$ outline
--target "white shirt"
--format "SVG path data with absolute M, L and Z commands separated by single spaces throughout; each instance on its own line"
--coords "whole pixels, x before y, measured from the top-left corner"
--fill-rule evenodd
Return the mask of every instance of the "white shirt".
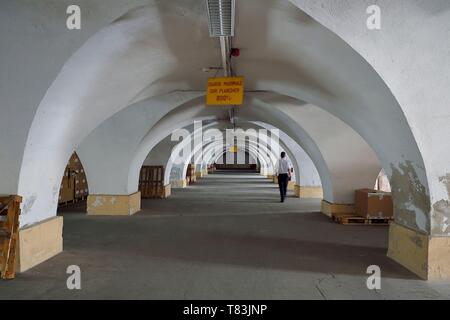
M 276 171 L 277 175 L 282 174 L 288 174 L 290 170 L 291 166 L 289 162 L 286 158 L 282 158 L 278 160 Z

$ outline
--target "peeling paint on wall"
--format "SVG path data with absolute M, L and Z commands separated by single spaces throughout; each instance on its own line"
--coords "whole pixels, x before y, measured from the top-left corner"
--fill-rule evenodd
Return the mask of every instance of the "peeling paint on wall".
M 411 241 L 419 248 L 423 248 L 423 242 L 421 237 L 417 235 L 415 235 L 410 237 Z
M 443 199 L 433 204 L 432 221 L 432 229 L 431 231 L 433 235 L 446 235 L 446 236 L 450 235 L 450 201 L 447 199 Z M 446 188 L 448 197 L 450 198 L 450 172 L 444 176 L 440 177 L 439 180 Z
M 429 195 L 425 186 L 420 181 L 414 164 L 410 161 L 406 160 L 404 163 L 400 163 L 397 167 L 391 164 L 392 175 L 391 179 L 392 187 L 392 192 L 394 203 L 394 208 L 395 220 L 400 224 L 413 229 L 429 232 L 430 227 L 429 214 L 431 206 Z
M 95 199 L 95 200 L 92 204 L 93 207 L 98 207 L 103 205 L 102 197 L 101 196 L 97 196 Z
M 450 201 L 446 200 L 440 200 L 433 205 L 433 214 L 432 212 L 433 223 L 432 234 L 441 235 L 450 235 Z
M 182 168 L 175 166 L 173 166 L 170 175 L 170 181 L 179 180 L 183 179 Z
M 22 211 L 22 215 L 26 215 L 30 211 L 34 204 L 37 198 L 36 194 L 32 194 L 32 195 L 26 198 L 23 204 Z
M 60 189 L 60 185 L 54 185 L 52 189 L 52 199 L 53 203 L 57 205 L 58 204 Z
M 440 177 L 439 180 L 442 184 L 443 183 L 447 190 L 448 197 L 450 198 L 450 173 L 446 173 L 448 174 L 445 176 Z

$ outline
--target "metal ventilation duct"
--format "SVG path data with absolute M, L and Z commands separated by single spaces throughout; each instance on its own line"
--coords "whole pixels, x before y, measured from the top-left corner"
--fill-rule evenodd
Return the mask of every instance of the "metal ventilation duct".
M 207 4 L 208 17 L 209 21 L 209 29 L 211 37 L 219 37 L 234 36 L 235 9 L 235 0 L 206 0 Z

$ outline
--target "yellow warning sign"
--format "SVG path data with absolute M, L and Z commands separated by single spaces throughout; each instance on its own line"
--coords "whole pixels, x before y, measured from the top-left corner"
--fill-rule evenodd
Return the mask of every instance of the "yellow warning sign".
M 207 97 L 206 105 L 242 105 L 244 96 L 244 77 L 225 77 L 223 78 L 212 78 L 208 79 Z
M 238 150 L 237 146 L 233 145 L 235 146 L 231 146 L 229 150 L 231 154 L 232 153 L 237 153 L 238 151 Z

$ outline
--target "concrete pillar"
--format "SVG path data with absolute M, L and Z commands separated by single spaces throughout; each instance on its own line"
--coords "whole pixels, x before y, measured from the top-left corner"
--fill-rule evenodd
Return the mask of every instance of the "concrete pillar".
M 296 183 L 293 187 L 295 196 L 301 198 L 312 198 L 323 199 L 323 190 L 321 186 L 301 186 L 297 184 Z
M 171 183 L 171 188 L 185 188 L 187 187 L 187 183 L 186 179 L 183 179 L 179 180 L 172 180 Z
M 344 214 L 348 214 L 350 215 L 355 213 L 354 204 L 341 204 L 331 203 L 325 200 L 322 200 L 321 207 L 321 212 L 326 215 L 330 217 L 333 215 Z
M 162 198 L 167 198 L 171 196 L 171 192 L 172 186 L 171 184 L 167 184 L 166 186 L 165 184 L 163 191 Z
M 264 176 L 268 178 L 270 177 L 267 177 L 267 168 L 263 165 L 261 165 L 260 170 L 260 175 L 262 176 Z
M 295 191 L 295 181 L 289 181 L 288 184 L 288 190 Z
M 396 222 L 390 224 L 389 237 L 389 241 L 388 256 L 425 280 L 435 280 L 450 279 L 450 237 L 431 236 L 425 233 L 405 227 Z
M 203 171 L 196 171 L 195 174 L 197 180 L 203 177 Z
M 57 216 L 25 227 L 19 230 L 19 235 L 17 267 L 18 272 L 24 272 L 45 261 L 55 256 L 63 251 L 63 218 Z
M 87 211 L 88 215 L 109 215 L 113 216 L 118 215 L 122 215 L 127 216 L 135 214 L 141 210 L 141 194 L 138 190 L 138 192 L 128 195 L 98 195 L 94 194 L 88 196 L 87 203 Z
M 191 165 L 195 166 L 195 175 L 197 180 L 203 177 L 203 172 L 201 163 L 197 163 L 199 164 L 193 164 Z
M 429 1 L 427 10 L 418 5 L 418 1 L 379 1 L 379 5 L 385 8 L 389 16 L 385 20 L 390 31 L 374 38 L 371 30 L 360 28 L 356 33 L 354 27 L 365 17 L 356 15 L 349 16 L 347 7 L 343 4 L 334 6 L 331 14 L 328 8 L 336 2 L 331 0 L 317 1 L 292 0 L 291 1 L 315 20 L 327 27 L 353 48 L 371 65 L 400 104 L 398 109 L 391 108 L 397 103 L 378 103 L 375 98 L 368 100 L 366 105 L 369 109 L 376 110 L 382 117 L 371 113 L 371 124 L 381 120 L 386 128 L 394 127 L 397 133 L 387 130 L 379 130 L 375 139 L 365 134 L 361 134 L 368 140 L 373 139 L 373 144 L 382 143 L 378 150 L 385 148 L 397 152 L 397 155 L 389 154 L 389 163 L 385 167 L 389 172 L 394 200 L 394 212 L 396 221 L 390 227 L 388 256 L 424 279 L 435 279 L 450 278 L 450 256 L 449 245 L 450 227 L 448 223 L 450 215 L 450 185 L 444 185 L 446 175 L 450 172 L 450 163 L 448 159 L 449 141 L 441 138 L 449 136 L 448 117 L 449 113 L 448 102 L 450 95 L 448 87 L 440 84 L 448 82 L 447 72 L 442 72 L 442 68 L 449 65 L 448 50 L 425 50 L 422 54 L 423 59 L 431 62 L 410 67 L 410 61 L 404 57 L 410 52 L 417 52 L 433 43 L 440 43 L 448 49 L 448 31 L 443 26 L 449 21 L 450 13 L 437 3 Z M 352 4 L 357 11 L 366 9 L 369 1 L 359 1 Z M 404 41 L 404 34 L 415 34 L 414 40 L 399 47 L 398 43 Z M 414 128 L 414 138 L 416 144 L 407 142 L 410 128 Z M 361 114 L 355 109 L 351 109 L 353 119 L 362 119 Z M 395 115 L 398 111 L 402 111 L 408 121 L 399 121 L 400 117 Z M 410 23 L 412 21 L 423 21 L 435 19 L 431 24 Z M 396 12 L 401 12 L 406 19 L 395 19 Z M 433 105 L 432 111 L 422 106 Z M 389 120 L 397 123 L 388 126 Z M 401 139 L 391 139 L 400 136 L 405 137 Z M 370 92 L 376 92 L 373 85 Z M 433 95 L 424 94 L 433 91 Z M 419 95 L 424 99 L 416 99 Z M 382 152 L 377 153 L 383 158 Z M 389 117 L 383 116 L 389 113 Z

